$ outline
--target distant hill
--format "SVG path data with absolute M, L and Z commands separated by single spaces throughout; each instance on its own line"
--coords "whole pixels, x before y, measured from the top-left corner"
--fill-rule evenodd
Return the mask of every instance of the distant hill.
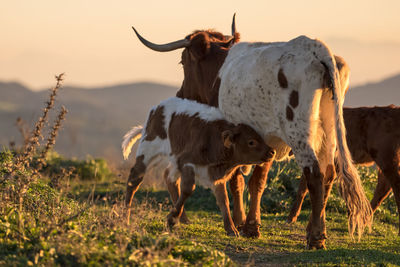
M 383 106 L 392 104 L 396 105 L 400 105 L 400 74 L 375 83 L 370 83 L 365 85 L 352 88 L 348 91 L 345 102 L 345 106 L 353 107 L 364 106 Z
M 142 124 L 150 108 L 162 100 L 175 95 L 178 88 L 155 83 L 135 83 L 107 87 L 88 89 L 76 87 L 63 87 L 58 94 L 58 105 L 65 105 L 69 111 L 56 145 L 56 150 L 66 156 L 83 158 L 87 155 L 106 158 L 118 162 L 122 161 L 120 146 L 122 136 L 134 125 Z M 21 144 L 21 138 L 15 125 L 18 116 L 32 125 L 40 114 L 49 93 L 47 90 L 34 92 L 18 83 L 0 83 L 0 145 L 7 145 L 11 140 Z M 396 104 L 400 106 L 400 74 L 382 81 L 352 88 L 348 92 L 345 103 L 346 106 L 366 106 Z
M 56 150 L 69 157 L 73 156 L 82 158 L 89 154 L 98 157 L 105 157 L 109 159 L 118 161 L 122 160 L 120 146 L 123 135 L 133 126 L 143 123 L 150 108 L 162 100 L 175 95 L 178 88 L 154 83 L 134 83 L 100 88 L 86 89 L 75 87 L 64 87 L 59 91 L 57 105 L 63 105 L 69 110 L 63 127 L 56 144 Z M 48 96 L 48 90 L 34 92 L 17 83 L 0 83 L 0 145 L 7 145 L 11 140 L 21 144 L 21 137 L 15 126 L 16 118 L 20 117 L 30 124 L 34 123 L 40 115 Z

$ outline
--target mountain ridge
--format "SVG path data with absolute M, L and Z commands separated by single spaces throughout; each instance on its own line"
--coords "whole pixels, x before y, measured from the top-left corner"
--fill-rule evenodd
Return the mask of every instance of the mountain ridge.
M 121 138 L 132 126 L 143 123 L 151 107 L 158 104 L 162 100 L 175 95 L 179 88 L 174 86 L 150 82 L 138 82 L 96 87 L 91 89 L 77 86 L 70 86 L 62 87 L 57 96 L 56 110 L 63 104 L 69 111 L 55 147 L 57 151 L 66 156 L 83 158 L 87 155 L 107 158 L 120 163 L 122 159 L 120 148 Z M 0 82 L 0 145 L 6 145 L 11 141 L 21 144 L 21 138 L 15 125 L 16 118 L 20 117 L 32 126 L 40 115 L 49 94 L 49 90 L 32 91 L 18 82 Z M 378 82 L 374 82 L 352 88 L 347 92 L 345 106 L 353 107 L 364 106 L 387 105 L 391 104 L 400 105 L 400 73 Z M 50 123 L 54 118 L 54 111 Z

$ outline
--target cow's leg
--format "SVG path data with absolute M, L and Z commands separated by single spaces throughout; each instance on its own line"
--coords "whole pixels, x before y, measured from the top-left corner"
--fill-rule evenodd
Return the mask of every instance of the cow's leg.
M 395 168 L 391 168 L 390 170 L 382 170 L 387 179 L 389 180 L 392 188 L 396 203 L 398 208 L 399 220 L 399 236 L 400 234 L 400 172 L 399 167 Z
M 329 93 L 325 93 L 321 95 L 321 100 L 320 106 L 319 115 L 321 123 L 319 129 L 320 133 L 316 134 L 322 138 L 322 139 L 319 151 L 318 152 L 318 160 L 320 169 L 323 173 L 324 179 L 324 186 L 323 215 L 323 221 L 325 221 L 325 210 L 328 198 L 330 194 L 336 174 L 335 167 L 335 154 L 337 146 L 336 134 L 335 130 L 336 124 L 333 114 L 335 113 L 335 109 L 332 100 L 332 95 Z M 342 93 L 345 94 L 344 90 Z
M 305 176 L 303 175 L 300 180 L 299 187 L 297 193 L 296 198 L 292 207 L 289 215 L 287 221 L 288 223 L 292 223 L 296 222 L 301 210 L 302 205 L 305 197 L 308 192 L 307 183 Z M 324 187 L 324 209 L 325 209 L 330 192 L 332 188 L 335 175 L 334 168 L 333 170 L 333 165 L 328 165 L 325 172 Z
M 274 160 L 272 160 L 261 165 L 256 166 L 250 179 L 248 185 L 250 196 L 250 206 L 248 214 L 246 220 L 245 224 L 242 230 L 242 235 L 246 237 L 258 238 L 260 236 L 260 232 L 259 228 L 261 224 L 260 207 L 260 203 L 262 195 L 264 191 L 268 176 L 269 170 Z
M 324 191 L 323 210 L 323 216 L 324 216 L 323 220 L 325 221 L 326 210 L 327 201 L 331 191 L 333 185 L 334 179 L 336 176 L 335 169 L 333 164 L 329 164 L 331 165 L 326 166 L 324 176 Z M 327 238 L 326 234 L 325 237 Z
M 400 234 L 400 169 L 399 165 L 395 166 L 391 164 L 389 164 L 393 166 L 389 166 L 385 169 L 382 169 L 382 171 L 385 176 L 389 181 L 391 186 L 392 186 L 393 194 L 396 201 L 397 207 L 397 212 L 399 215 L 399 236 Z
M 233 199 L 233 220 L 236 227 L 240 230 L 243 226 L 245 223 L 246 218 L 243 203 L 243 195 L 245 184 L 244 178 L 239 169 L 239 167 L 232 176 L 232 177 L 229 182 L 230 189 Z
M 195 188 L 195 174 L 194 170 L 192 166 L 185 166 L 182 168 L 181 175 L 181 193 L 175 205 L 175 206 L 169 214 L 167 218 L 167 220 L 169 228 L 172 228 L 177 222 L 182 214 L 184 206 L 184 203 L 188 197 L 192 194 Z
M 296 145 L 293 145 L 292 149 L 295 155 L 297 163 L 303 168 L 303 174 L 305 178 L 310 195 L 312 210 L 307 228 L 307 247 L 311 249 L 314 248 L 320 249 L 325 247 L 326 231 L 324 216 L 325 183 L 323 175 L 315 154 L 310 144 L 307 142 L 299 140 Z
M 297 193 L 296 198 L 294 202 L 287 220 L 288 223 L 292 223 L 296 222 L 301 210 L 302 205 L 305 197 L 308 191 L 306 178 L 305 177 L 303 174 L 300 179 L 299 187 Z
M 128 208 L 127 221 L 128 225 L 129 224 L 130 216 L 130 208 L 134 194 L 135 194 L 142 182 L 146 171 L 146 166 L 143 161 L 144 157 L 145 156 L 140 156 L 136 158 L 136 162 L 134 166 L 131 168 L 129 177 L 127 182 L 127 186 L 125 203 Z
M 399 237 L 400 235 L 400 176 L 398 173 L 393 176 L 391 181 L 392 187 L 393 192 L 394 194 L 398 209 L 399 223 Z
M 400 234 L 400 149 L 397 149 L 393 144 L 389 144 L 388 147 L 384 148 L 381 147 L 375 160 L 375 161 L 381 170 L 383 174 L 389 182 L 392 188 L 396 203 L 398 208 L 399 218 L 399 236 Z
M 306 167 L 303 168 L 303 172 L 306 178 L 307 184 L 308 189 L 309 189 L 312 208 L 312 212 L 310 218 L 307 228 L 307 247 L 310 249 L 316 248 L 319 249 L 325 247 L 324 243 L 326 238 L 326 230 L 324 218 L 324 199 L 325 195 L 324 192 L 323 175 L 321 174 L 319 166 L 317 161 L 314 161 L 312 168 Z
M 163 177 L 170 195 L 174 207 L 180 195 L 180 178 L 174 181 L 171 181 L 171 179 L 169 179 L 169 171 L 167 168 L 164 172 L 164 177 Z M 190 223 L 189 219 L 188 219 L 184 209 L 183 208 L 182 214 L 180 218 L 180 222 L 185 224 L 189 224 Z
M 221 183 L 214 186 L 213 189 L 217 202 L 218 205 L 221 211 L 223 217 L 225 232 L 226 230 L 227 235 L 232 236 L 239 236 L 239 233 L 234 224 L 231 217 L 229 205 L 229 200 L 226 189 L 226 183 Z
M 374 213 L 381 204 L 387 197 L 391 191 L 391 187 L 390 183 L 379 168 L 378 169 L 378 182 L 375 190 L 374 193 L 373 199 L 371 201 L 371 206 Z

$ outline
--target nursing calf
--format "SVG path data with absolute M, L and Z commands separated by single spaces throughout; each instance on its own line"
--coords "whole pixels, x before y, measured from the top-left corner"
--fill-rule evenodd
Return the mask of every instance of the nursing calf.
M 251 127 L 243 124 L 235 125 L 226 121 L 218 109 L 192 101 L 178 98 L 169 98 L 152 109 L 148 117 L 145 127 L 135 127 L 125 135 L 122 145 L 124 157 L 128 157 L 135 142 L 140 138 L 139 146 L 137 152 L 136 162 L 130 173 L 127 185 L 126 204 L 130 206 L 134 195 L 142 182 L 147 168 L 157 167 L 163 159 L 167 159 L 169 163 L 165 177 L 169 182 L 168 187 L 174 202 L 174 208 L 168 216 L 168 227 L 174 226 L 182 215 L 185 200 L 191 195 L 195 188 L 195 179 L 201 184 L 212 189 L 215 195 L 223 216 L 225 229 L 228 235 L 238 236 L 238 232 L 231 218 L 226 188 L 226 183 L 238 166 L 245 164 L 259 164 L 272 159 L 275 153 Z M 177 182 L 180 178 L 180 187 Z M 170 187 L 175 184 L 175 188 Z
M 399 211 L 400 213 L 400 128 L 398 124 L 400 121 L 400 107 L 392 106 L 379 107 L 344 108 L 344 119 L 347 132 L 347 142 L 353 159 L 355 164 L 370 165 L 376 163 L 378 170 L 378 183 L 371 204 L 372 209 L 374 212 L 388 195 L 392 188 Z M 302 204 L 308 190 L 304 178 L 302 178 L 299 187 L 296 199 L 288 218 L 288 222 L 295 222 L 300 212 Z M 400 220 L 399 222 L 399 230 L 400 228 Z

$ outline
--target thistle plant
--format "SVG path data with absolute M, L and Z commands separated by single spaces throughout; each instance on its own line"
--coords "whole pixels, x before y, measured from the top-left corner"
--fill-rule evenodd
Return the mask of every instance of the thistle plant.
M 50 94 L 42 113 L 29 136 L 26 135 L 27 131 L 24 129 L 22 119 L 17 119 L 17 125 L 24 139 L 24 143 L 22 151 L 15 156 L 12 161 L 7 162 L 2 168 L 7 172 L 2 179 L 2 182 L 12 179 L 10 186 L 7 191 L 8 199 L 13 199 L 18 208 L 18 227 L 21 233 L 23 232 L 24 220 L 22 216 L 23 212 L 23 205 L 24 197 L 32 181 L 36 180 L 39 175 L 39 172 L 45 164 L 45 159 L 48 152 L 54 145 L 59 130 L 67 112 L 66 107 L 62 107 L 55 120 L 43 149 L 41 151 L 38 158 L 37 166 L 33 168 L 34 155 L 39 151 L 40 145 L 40 140 L 44 139 L 42 133 L 45 126 L 48 121 L 49 113 L 54 107 L 58 90 L 61 88 L 64 75 L 63 73 L 56 76 L 56 85 L 50 90 Z

